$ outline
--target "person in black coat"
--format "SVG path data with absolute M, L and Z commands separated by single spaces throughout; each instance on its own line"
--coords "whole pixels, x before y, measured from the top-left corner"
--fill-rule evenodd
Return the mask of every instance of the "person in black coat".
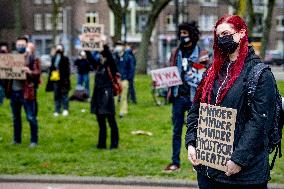
M 262 61 L 256 56 L 252 47 L 248 45 L 248 30 L 244 21 L 238 16 L 225 16 L 216 22 L 214 33 L 214 58 L 213 63 L 206 73 L 198 88 L 193 105 L 187 117 L 187 131 L 185 139 L 185 144 L 188 149 L 188 158 L 194 166 L 197 173 L 198 184 L 200 189 L 266 189 L 268 181 L 270 177 L 270 172 L 268 146 L 268 130 L 273 121 L 276 98 L 276 87 L 272 72 L 267 68 L 260 77 L 255 93 L 250 106 L 247 104 L 247 86 L 248 76 L 252 68 Z M 226 163 L 227 171 L 225 172 L 200 164 L 196 157 L 197 134 L 199 111 L 200 102 L 223 107 L 237 109 L 237 114 L 234 135 L 233 152 L 230 158 Z
M 118 71 L 115 63 L 111 53 L 108 46 L 104 45 L 104 49 L 101 53 L 101 57 L 100 61 L 96 61 L 93 57 L 90 52 L 87 52 L 87 57 L 89 61 L 95 69 L 95 85 L 91 102 L 91 113 L 96 114 L 99 127 L 99 137 L 97 147 L 99 149 L 106 149 L 106 118 L 108 121 L 109 125 L 111 129 L 111 142 L 110 149 L 114 149 L 118 148 L 119 138 L 119 133 L 117 123 L 115 117 L 115 110 L 114 95 L 112 86 L 112 82 L 110 78 L 110 73 L 114 79 Z
M 63 116 L 67 116 L 69 114 L 68 109 L 69 111 L 69 103 L 68 94 L 71 88 L 70 73 L 70 63 L 68 57 L 64 56 L 64 49 L 62 45 L 57 45 L 56 49 L 56 53 L 52 58 L 52 62 L 51 66 L 49 70 L 48 82 L 47 84 L 46 91 L 53 91 L 54 93 L 55 109 L 54 115 L 56 118 L 59 114 L 61 110 L 61 105 L 63 105 Z

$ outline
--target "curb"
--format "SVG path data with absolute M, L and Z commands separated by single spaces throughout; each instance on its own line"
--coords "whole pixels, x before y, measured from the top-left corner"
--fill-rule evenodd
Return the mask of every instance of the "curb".
M 112 185 L 126 185 L 149 186 L 153 186 L 153 187 L 157 186 L 164 187 L 179 187 L 198 188 L 196 181 L 191 181 L 171 179 L 153 179 L 142 177 L 128 177 L 124 178 L 104 177 L 100 177 L 78 176 L 71 176 L 57 175 L 53 176 L 47 175 L 33 175 L 29 176 L 15 175 L 0 175 L 0 184 L 4 182 L 33 183 L 42 183 L 65 184 L 89 184 Z M 280 184 L 269 184 L 268 187 L 270 189 L 284 189 L 284 185 Z

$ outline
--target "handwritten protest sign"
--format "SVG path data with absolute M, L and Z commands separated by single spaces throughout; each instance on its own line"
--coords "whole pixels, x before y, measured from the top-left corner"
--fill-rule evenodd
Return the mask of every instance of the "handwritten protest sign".
M 0 79 L 11 79 L 24 80 L 26 79 L 26 75 L 23 69 L 25 66 L 25 59 L 24 55 L 14 54 L 1 54 L 0 57 Z
M 155 83 L 155 88 L 159 89 L 160 88 L 170 87 L 180 85 L 182 84 L 182 81 L 180 75 L 176 66 L 172 66 L 174 67 L 169 67 L 160 69 L 152 70 L 151 73 L 152 79 Z
M 80 38 L 81 42 L 82 49 L 84 50 L 95 51 L 95 50 L 99 51 L 103 49 L 104 32 L 104 28 L 103 25 L 95 24 L 85 24 L 84 26 L 83 24 L 82 34 Z
M 226 165 L 227 162 L 230 158 L 233 152 L 234 132 L 237 113 L 237 110 L 229 108 L 222 107 L 210 105 L 201 102 L 199 110 L 199 116 L 197 132 L 196 150 L 197 158 L 201 164 L 220 170 L 225 172 L 227 170 Z

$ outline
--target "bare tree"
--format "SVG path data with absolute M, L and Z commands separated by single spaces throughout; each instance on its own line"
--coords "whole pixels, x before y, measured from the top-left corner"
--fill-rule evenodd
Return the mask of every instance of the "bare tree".
M 142 34 L 142 39 L 138 50 L 137 63 L 138 71 L 144 73 L 146 73 L 147 68 L 148 54 L 148 50 L 150 43 L 150 39 L 158 17 L 161 12 L 168 4 L 171 0 L 150 0 L 151 9 L 148 14 L 148 18 L 147 23 L 145 27 L 144 31 Z
M 269 41 L 269 35 L 271 28 L 272 18 L 275 2 L 275 0 L 267 0 L 268 3 L 266 9 L 268 10 L 266 10 L 263 18 L 264 22 L 263 27 L 263 36 L 261 40 L 261 50 L 260 55 L 263 59 L 265 57 L 265 53 L 267 48 L 267 45 Z
M 114 26 L 115 32 L 115 34 L 113 40 L 114 43 L 119 40 L 121 40 L 121 35 L 122 35 L 121 31 L 123 22 L 123 16 L 125 16 L 129 4 L 129 0 L 124 0 L 124 5 L 123 7 L 120 0 L 107 0 L 108 5 L 109 7 L 112 11 L 114 15 L 115 27 Z
M 247 6 L 248 16 L 249 19 L 248 22 L 249 36 L 252 37 L 253 30 L 253 26 L 254 26 L 256 21 L 255 16 L 253 4 L 253 0 L 248 0 Z
M 57 29 L 59 18 L 58 20 L 59 14 L 60 13 L 63 3 L 62 3 L 63 1 L 61 0 L 52 0 L 53 9 L 52 10 L 52 36 L 53 42 L 55 45 L 57 33 Z
M 20 9 L 21 11 L 21 0 L 13 0 L 14 15 L 15 19 L 15 30 L 16 36 L 18 36 L 22 35 L 22 27 L 21 14 Z

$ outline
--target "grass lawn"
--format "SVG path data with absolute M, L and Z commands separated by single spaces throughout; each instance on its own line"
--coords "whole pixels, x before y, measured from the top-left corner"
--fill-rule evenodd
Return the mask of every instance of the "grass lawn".
M 23 112 L 23 127 L 22 144 L 18 146 L 12 145 L 12 124 L 11 113 L 8 100 L 5 100 L 4 104 L 0 109 L 0 134 L 1 138 L 0 145 L 0 174 L 15 174 L 30 175 L 41 174 L 58 175 L 105 176 L 123 177 L 140 176 L 154 178 L 188 179 L 195 180 L 196 176 L 187 160 L 187 152 L 182 144 L 181 154 L 182 168 L 179 173 L 166 174 L 162 172 L 163 168 L 171 161 L 171 137 L 172 133 L 171 118 L 171 105 L 157 107 L 154 103 L 151 94 L 151 82 L 149 76 L 142 76 L 137 76 L 136 88 L 138 99 L 138 105 L 129 105 L 129 115 L 122 119 L 117 118 L 120 131 L 120 145 L 118 150 L 97 150 L 96 146 L 98 135 L 98 127 L 95 116 L 89 113 L 89 103 L 70 102 L 70 116 L 54 118 L 53 115 L 54 106 L 52 93 L 47 93 L 44 91 L 45 85 L 40 86 L 39 93 L 39 147 L 32 149 L 29 148 L 30 129 Z M 284 161 L 278 159 L 272 172 L 272 182 L 284 183 Z M 141 130 L 153 132 L 153 136 L 136 135 L 132 135 L 130 131 Z M 282 95 L 284 95 L 284 82 L 278 82 L 281 89 Z M 86 109 L 86 112 L 82 112 L 81 109 Z

